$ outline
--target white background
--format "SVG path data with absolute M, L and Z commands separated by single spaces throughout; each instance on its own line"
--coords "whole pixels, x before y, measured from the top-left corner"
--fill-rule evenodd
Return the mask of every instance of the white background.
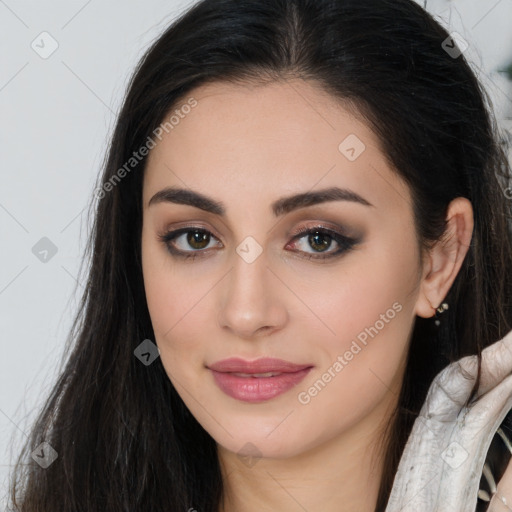
M 63 0 L 0 0 L 0 142 L 1 146 L 0 231 L 0 349 L 0 511 L 6 490 L 8 472 L 13 461 L 11 454 L 24 439 L 42 399 L 46 397 L 56 377 L 66 336 L 71 324 L 82 285 L 77 280 L 88 228 L 87 209 L 128 79 L 137 61 L 147 47 L 179 13 L 191 5 L 191 1 L 153 0 L 137 1 Z M 466 55 L 492 97 L 498 117 L 512 132 L 512 84 L 496 71 L 512 61 L 512 0 L 429 0 L 427 6 L 450 30 L 459 32 L 469 43 Z M 57 253 L 45 264 L 32 254 L 32 247 L 43 237 L 48 237 L 57 248 Z M 48 50 L 52 41 L 41 32 L 48 32 L 59 46 L 49 58 L 42 58 L 30 47 L 33 41 Z

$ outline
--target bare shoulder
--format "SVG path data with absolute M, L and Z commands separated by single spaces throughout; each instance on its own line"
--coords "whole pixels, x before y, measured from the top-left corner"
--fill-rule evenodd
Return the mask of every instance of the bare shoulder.
M 495 434 L 487 454 L 481 477 L 477 505 L 475 512 L 508 512 L 512 511 L 512 409 L 506 416 Z

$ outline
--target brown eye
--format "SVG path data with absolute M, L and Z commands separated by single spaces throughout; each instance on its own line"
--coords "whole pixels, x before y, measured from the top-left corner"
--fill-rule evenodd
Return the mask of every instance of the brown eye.
M 197 249 L 203 249 L 207 246 L 210 239 L 209 233 L 199 231 L 198 229 L 193 231 L 186 232 L 187 236 L 187 242 L 192 248 Z
M 300 230 L 293 236 L 292 241 L 286 248 L 292 246 L 292 252 L 300 253 L 304 258 L 320 260 L 338 256 L 348 251 L 360 241 L 349 237 L 330 229 L 318 226 L 308 229 L 304 228 Z M 200 257 L 206 257 L 214 247 L 221 249 L 222 245 L 213 234 L 204 229 L 186 227 L 177 230 L 168 232 L 158 235 L 159 240 L 164 243 L 170 253 L 174 256 L 186 259 Z M 331 250 L 334 242 L 335 250 Z
M 165 244 L 169 252 L 175 256 L 189 258 L 194 258 L 198 255 L 208 251 L 211 242 L 216 239 L 213 234 L 204 229 L 192 228 L 188 227 L 173 231 L 170 231 L 159 235 L 159 239 Z M 219 241 L 217 247 L 221 246 Z
M 325 259 L 338 256 L 352 249 L 360 241 L 341 234 L 331 229 L 318 226 L 318 227 L 300 229 L 293 237 L 291 246 L 295 248 L 294 252 L 301 253 L 303 257 L 310 259 Z M 336 250 L 330 250 L 334 242 Z
M 322 252 L 328 249 L 332 242 L 332 237 L 322 232 L 316 231 L 316 232 L 308 236 L 308 242 L 311 247 L 318 251 Z

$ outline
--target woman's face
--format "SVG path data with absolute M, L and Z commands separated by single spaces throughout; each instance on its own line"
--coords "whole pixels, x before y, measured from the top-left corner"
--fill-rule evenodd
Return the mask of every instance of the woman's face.
M 386 162 L 375 134 L 314 84 L 298 80 L 256 87 L 216 83 L 197 88 L 189 95 L 195 99 L 194 108 L 182 108 L 170 128 L 161 130 L 147 162 L 143 191 L 142 263 L 147 302 L 162 363 L 174 387 L 197 420 L 224 449 L 244 455 L 282 458 L 296 455 L 338 438 L 369 434 L 389 414 L 398 397 L 411 329 L 417 312 L 421 271 L 409 190 Z M 213 365 L 231 357 L 250 362 L 273 357 L 299 366 L 225 366 L 214 372 Z M 155 195 L 169 187 L 176 193 Z M 160 238 L 179 229 L 165 241 Z

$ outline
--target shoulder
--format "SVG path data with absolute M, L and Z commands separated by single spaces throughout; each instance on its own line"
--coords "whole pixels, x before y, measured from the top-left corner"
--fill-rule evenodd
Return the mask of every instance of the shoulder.
M 487 512 L 512 510 L 512 409 L 508 413 L 497 430 L 491 442 L 482 471 L 479 489 L 477 506 L 474 512 Z

